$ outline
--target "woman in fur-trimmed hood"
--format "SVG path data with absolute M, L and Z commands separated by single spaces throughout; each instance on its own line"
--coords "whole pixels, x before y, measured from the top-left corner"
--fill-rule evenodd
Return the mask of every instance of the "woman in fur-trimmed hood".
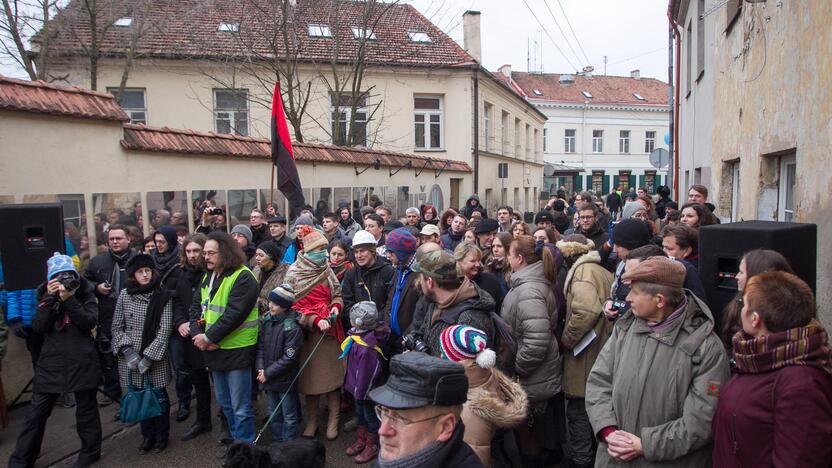
M 464 440 L 473 450 L 486 468 L 491 467 L 491 442 L 498 428 L 505 429 L 516 427 L 525 420 L 528 412 L 528 402 L 526 393 L 520 384 L 513 381 L 495 367 L 496 355 L 491 349 L 486 348 L 486 336 L 484 332 L 469 326 L 455 325 L 445 329 L 441 335 L 441 357 L 463 364 L 469 382 L 468 399 L 464 405 L 461 417 L 465 427 Z

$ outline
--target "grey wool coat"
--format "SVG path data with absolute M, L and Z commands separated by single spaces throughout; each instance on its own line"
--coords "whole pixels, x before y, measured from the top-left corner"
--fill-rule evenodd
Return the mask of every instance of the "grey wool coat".
M 131 346 L 138 355 L 141 348 L 142 333 L 151 293 L 130 295 L 126 290 L 121 290 L 114 312 L 112 328 L 112 348 L 118 359 L 118 366 L 121 386 L 126 389 L 128 385 L 128 368 L 122 353 L 125 347 Z M 152 366 L 148 372 L 153 386 L 159 388 L 165 388 L 171 380 L 170 364 L 168 358 L 168 345 L 173 326 L 172 302 L 168 301 L 164 307 L 159 328 L 155 339 L 145 348 L 143 356 L 139 354 L 140 360 L 144 355 L 152 361 Z M 133 385 L 137 388 L 143 388 L 144 377 L 137 371 L 130 371 Z

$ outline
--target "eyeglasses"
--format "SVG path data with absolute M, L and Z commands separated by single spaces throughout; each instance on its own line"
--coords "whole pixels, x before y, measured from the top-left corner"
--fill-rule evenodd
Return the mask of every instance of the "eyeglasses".
M 206 257 L 212 257 L 217 255 L 218 253 L 217 251 L 205 250 L 203 250 L 203 255 Z
M 375 408 L 375 413 L 380 421 L 388 421 L 389 424 L 399 429 L 407 426 L 413 424 L 427 421 L 438 418 L 448 413 L 442 413 L 426 418 L 416 420 L 412 420 L 405 418 L 398 414 L 393 412 L 391 409 L 377 404 Z

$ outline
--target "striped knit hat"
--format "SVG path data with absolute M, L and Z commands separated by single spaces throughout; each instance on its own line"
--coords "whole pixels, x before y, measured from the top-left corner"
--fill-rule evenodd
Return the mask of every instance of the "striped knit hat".
M 496 356 L 493 350 L 487 348 L 487 336 L 483 331 L 469 326 L 459 325 L 454 325 L 443 330 L 440 337 L 440 346 L 442 358 L 457 362 L 468 359 L 475 359 L 478 365 L 483 368 L 488 368 L 493 367 L 496 361 Z
M 291 285 L 285 283 L 271 290 L 268 295 L 268 300 L 278 305 L 287 309 L 291 308 L 295 301 L 294 290 Z

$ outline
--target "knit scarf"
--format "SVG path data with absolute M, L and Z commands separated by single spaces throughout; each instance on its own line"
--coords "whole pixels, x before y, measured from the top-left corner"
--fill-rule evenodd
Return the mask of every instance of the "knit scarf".
M 152 255 L 158 269 L 162 276 L 163 276 L 176 266 L 179 260 L 179 253 L 180 255 L 179 245 L 177 244 L 164 253 L 158 253 L 158 251 L 154 251 Z
M 309 253 L 304 253 L 298 254 L 297 259 L 289 268 L 286 274 L 284 281 L 289 284 L 294 288 L 296 302 L 304 297 L 319 284 L 326 281 L 331 274 L 337 284 L 337 279 L 326 261 L 326 251 L 321 250 Z M 310 256 L 318 252 L 323 252 L 323 263 L 318 262 L 320 256 Z
M 121 275 L 121 269 L 125 267 L 126 263 L 130 256 L 131 250 L 129 249 L 121 254 L 117 254 L 111 249 L 109 249 L 109 253 L 114 261 L 114 266 L 110 281 L 112 289 L 111 296 L 117 297 L 122 288 Z
M 827 333 L 821 324 L 814 318 L 808 325 L 756 338 L 747 336 L 743 331 L 739 331 L 732 339 L 734 352 L 737 368 L 740 373 L 754 374 L 767 372 L 785 367 L 802 365 L 815 367 L 823 370 L 828 374 L 832 375 L 832 350 L 829 346 Z
M 444 444 L 436 440 L 424 448 L 410 455 L 394 460 L 385 460 L 379 454 L 378 461 L 379 467 L 384 468 L 398 468 L 421 467 L 427 466 L 432 457 L 442 449 Z
M 647 324 L 651 331 L 655 333 L 664 333 L 671 328 L 675 322 L 684 316 L 684 313 L 687 307 L 688 301 L 686 297 L 685 299 L 670 315 L 660 322 L 654 322 L 648 321 Z
M 339 281 L 343 280 L 345 274 L 347 270 L 353 268 L 353 263 L 348 260 L 346 260 L 336 264 L 334 263 L 330 263 L 330 266 Z
M 394 294 L 391 305 L 391 314 L 390 318 L 391 324 L 391 329 L 396 336 L 401 336 L 402 334 L 398 319 L 398 312 L 401 304 L 401 297 L 405 285 L 409 276 L 412 272 L 411 267 L 415 261 L 416 255 L 414 254 L 405 265 L 401 265 L 397 267 L 397 273 Z

